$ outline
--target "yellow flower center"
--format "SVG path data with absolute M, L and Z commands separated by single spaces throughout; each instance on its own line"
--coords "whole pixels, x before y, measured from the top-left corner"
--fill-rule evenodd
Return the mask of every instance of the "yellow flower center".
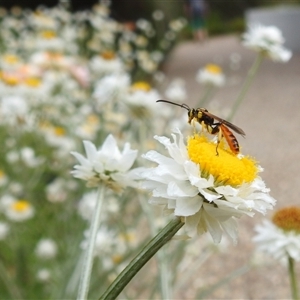
M 103 51 L 101 54 L 102 58 L 104 58 L 106 60 L 113 60 L 115 57 L 115 53 L 112 51 L 106 50 L 108 51 Z
M 39 78 L 33 77 L 28 77 L 30 78 L 26 78 L 24 81 L 25 84 L 31 87 L 35 88 L 41 85 L 41 80 Z
M 147 92 L 151 90 L 151 86 L 146 82 L 144 81 L 140 81 L 135 83 L 131 86 L 131 90 L 133 91 L 137 91 L 139 90 Z
M 15 202 L 14 202 L 11 207 L 14 211 L 21 212 L 23 212 L 29 209 L 30 207 L 30 203 L 28 201 L 24 200 L 19 200 Z
M 13 74 L 6 73 L 2 73 L 2 81 L 6 84 L 12 86 L 18 85 L 20 82 L 20 78 L 17 76 Z
M 132 232 L 126 232 L 128 233 L 123 233 L 120 235 L 120 239 L 127 242 L 134 242 L 136 239 L 136 235 Z
M 41 120 L 38 124 L 39 128 L 42 129 L 46 130 L 47 129 L 51 128 L 53 126 L 47 121 Z
M 216 74 L 220 74 L 222 73 L 222 69 L 217 65 L 213 64 L 209 64 L 205 66 L 205 70 L 209 72 L 218 75 Z
M 118 263 L 122 262 L 123 258 L 123 256 L 119 254 L 116 254 L 112 256 L 112 261 L 116 264 L 120 264 Z
M 0 179 L 4 178 L 5 176 L 5 175 L 4 171 L 0 169 Z
M 3 59 L 6 63 L 11 64 L 11 65 L 16 64 L 20 61 L 18 57 L 16 55 L 10 54 L 8 54 L 4 56 Z
M 216 144 L 210 141 L 203 135 L 196 134 L 189 138 L 188 141 L 187 148 L 189 157 L 194 163 L 199 164 L 203 177 L 207 177 L 211 174 L 214 178 L 217 184 L 224 185 L 238 186 L 244 183 L 250 183 L 257 177 L 258 169 L 256 161 L 249 157 L 244 157 L 240 158 L 232 153 L 230 149 L 225 149 L 222 140 L 218 148 L 219 155 L 216 155 Z
M 58 126 L 54 128 L 54 132 L 56 136 L 64 136 L 65 134 L 66 133 L 64 128 L 62 127 L 61 127 Z
M 57 36 L 55 32 L 51 30 L 45 30 L 41 32 L 41 34 L 42 38 L 47 39 L 52 39 L 56 37 Z
M 296 231 L 300 233 L 300 208 L 298 207 L 287 207 L 277 211 L 274 215 L 272 219 L 273 223 L 280 228 L 287 231 Z
M 99 118 L 98 116 L 94 114 L 90 114 L 87 118 L 87 123 L 91 124 L 92 125 L 97 125 L 99 122 Z

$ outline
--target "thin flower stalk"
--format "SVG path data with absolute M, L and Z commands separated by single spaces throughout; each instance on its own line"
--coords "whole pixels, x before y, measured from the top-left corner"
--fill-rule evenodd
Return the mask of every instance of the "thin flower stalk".
M 295 260 L 290 256 L 288 256 L 288 266 L 290 282 L 291 287 L 292 299 L 295 300 L 299 300 L 298 289 L 297 285 L 297 281 L 295 272 L 295 268 L 294 264 Z
M 87 299 L 90 281 L 90 279 L 93 263 L 93 255 L 96 237 L 100 222 L 100 215 L 104 197 L 104 187 L 99 187 L 96 207 L 94 213 L 90 227 L 90 229 L 88 241 L 88 245 L 86 251 L 86 256 L 84 261 L 82 275 L 80 281 L 77 299 L 80 300 Z
M 103 295 L 98 299 L 105 300 L 111 300 L 116 298 L 122 291 L 131 280 L 148 261 L 169 241 L 184 224 L 181 219 L 182 218 L 175 217 L 156 235 L 126 267 L 113 282 Z
M 253 64 L 248 72 L 248 74 L 245 80 L 241 90 L 233 105 L 232 109 L 228 117 L 227 118 L 228 121 L 231 121 L 236 113 L 240 105 L 244 99 L 247 92 L 252 83 L 255 76 L 264 58 L 264 57 L 263 53 L 258 53 L 258 54 Z
M 207 103 L 212 97 L 213 93 L 215 89 L 215 86 L 211 84 L 210 84 L 206 86 L 205 92 L 199 103 L 199 107 L 205 107 L 205 106 Z
M 170 285 L 170 273 L 168 267 L 168 262 L 165 249 L 162 249 L 161 251 L 157 253 L 157 258 L 159 273 L 160 281 L 161 293 L 162 299 L 172 299 L 171 295 L 172 293 Z M 139 198 L 142 209 L 147 218 L 152 236 L 154 237 L 155 236 L 157 232 L 154 221 L 155 220 L 152 209 L 150 206 L 141 199 Z
M 159 262 L 160 276 L 161 286 L 161 290 L 162 298 L 165 299 L 172 299 L 171 277 L 170 275 L 169 266 L 169 261 L 167 257 L 166 249 L 164 248 L 159 252 L 157 253 Z
M 0 277 L 2 282 L 8 290 L 12 299 L 20 299 L 24 298 L 20 290 L 16 284 L 11 280 L 11 278 L 5 268 L 3 264 L 3 262 L 1 259 L 0 266 Z

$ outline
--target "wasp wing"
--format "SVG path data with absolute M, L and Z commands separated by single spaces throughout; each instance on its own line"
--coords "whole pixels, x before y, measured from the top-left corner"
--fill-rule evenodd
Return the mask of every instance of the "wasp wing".
M 244 131 L 240 128 L 233 124 L 215 115 L 211 114 L 211 113 L 204 110 L 205 109 L 199 109 L 203 112 L 202 113 L 207 115 L 212 118 L 213 118 L 223 124 L 230 128 L 239 134 L 243 136 L 245 136 L 246 135 Z

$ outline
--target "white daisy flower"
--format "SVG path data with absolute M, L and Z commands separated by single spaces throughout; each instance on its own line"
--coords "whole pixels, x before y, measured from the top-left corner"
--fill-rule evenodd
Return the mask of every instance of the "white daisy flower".
M 170 111 L 168 108 L 162 109 L 158 109 L 156 101 L 162 98 L 157 90 L 152 88 L 147 82 L 143 81 L 138 81 L 131 85 L 129 92 L 124 96 L 124 103 L 126 104 L 130 114 L 135 118 L 141 120 L 145 123 L 145 119 L 149 119 L 156 115 L 159 115 L 163 117 L 166 117 L 170 115 Z
M 96 207 L 97 201 L 97 192 L 93 191 L 83 195 L 78 204 L 78 212 L 81 217 L 85 220 L 90 221 L 92 220 L 92 217 Z M 120 208 L 118 200 L 115 197 L 115 195 L 106 195 L 107 203 L 107 204 L 104 209 L 108 214 L 103 215 L 103 219 L 104 218 L 110 213 L 114 214 L 118 212 Z
M 66 180 L 62 178 L 56 178 L 50 183 L 46 186 L 45 190 L 47 198 L 47 200 L 53 203 L 57 203 L 66 201 L 68 197 L 68 193 L 67 184 Z
M 44 259 L 50 259 L 54 258 L 57 254 L 58 250 L 57 248 L 57 244 L 51 239 L 41 239 L 38 243 L 35 249 L 35 253 L 37 256 L 38 257 Z
M 264 54 L 265 55 L 275 61 L 286 62 L 290 59 L 292 55 L 291 51 L 283 47 L 284 39 L 281 32 L 277 27 L 273 26 L 265 26 L 258 24 L 250 26 L 247 32 L 243 34 L 242 39 L 243 37 L 243 45 L 249 48 Z
M 46 282 L 50 280 L 51 276 L 51 272 L 47 269 L 43 268 L 45 269 L 42 269 L 38 270 L 37 274 L 36 275 L 37 280 L 41 282 Z
M 278 210 L 273 217 L 272 222 L 266 219 L 264 220 L 262 224 L 255 227 L 255 230 L 257 233 L 253 239 L 257 246 L 258 250 L 269 254 L 275 258 L 283 263 L 287 263 L 287 258 L 290 257 L 296 261 L 300 261 L 300 209 L 296 207 L 289 207 Z
M 87 187 L 96 187 L 102 182 L 115 191 L 120 191 L 127 186 L 134 186 L 134 181 L 133 172 L 129 171 L 133 164 L 137 156 L 137 150 L 132 150 L 129 143 L 126 143 L 122 152 L 121 153 L 118 147 L 115 138 L 110 134 L 105 140 L 101 148 L 97 150 L 96 146 L 91 141 L 83 141 L 84 146 L 87 156 L 87 158 L 76 152 L 70 152 L 79 161 L 80 165 L 74 165 L 75 170 L 71 171 L 74 177 L 87 181 Z
M 0 109 L 0 113 L 1 119 L 6 121 L 12 124 L 17 124 L 19 119 L 20 120 L 24 120 L 28 118 L 29 109 L 28 104 L 24 98 L 19 96 L 4 96 L 1 100 Z
M 128 74 L 116 73 L 112 73 L 114 74 L 107 75 L 102 78 L 97 82 L 96 81 L 95 89 L 93 93 L 93 97 L 97 100 L 97 107 L 102 109 L 104 104 L 110 101 L 118 101 L 127 91 L 130 85 L 130 78 Z
M 173 80 L 167 88 L 165 92 L 166 97 L 172 101 L 177 102 L 184 102 L 182 101 L 186 100 L 187 96 L 185 85 L 185 81 L 181 79 L 178 78 L 178 79 Z
M 115 73 L 123 73 L 125 68 L 121 60 L 117 57 L 116 57 L 112 54 L 111 58 L 108 55 L 104 55 L 100 56 L 100 55 L 92 57 L 91 61 L 90 62 L 90 67 L 92 71 L 96 74 L 104 76 L 105 75 Z
M 236 242 L 237 238 L 237 230 L 236 219 L 244 215 L 253 216 L 255 211 L 265 214 L 267 209 L 272 209 L 276 201 L 268 193 L 269 191 L 262 180 L 257 174 L 261 169 L 253 159 L 235 155 L 221 143 L 219 147 L 221 152 L 216 157 L 216 145 L 202 135 L 195 135 L 189 138 L 187 147 L 181 133 L 178 129 L 172 136 L 174 141 L 164 136 L 155 136 L 155 139 L 165 146 L 169 153 L 170 158 L 152 150 L 145 154 L 144 158 L 158 164 L 159 166 L 140 171 L 140 176 L 145 180 L 142 187 L 153 192 L 149 203 L 165 205 L 165 209 L 176 216 L 182 217 L 189 235 L 196 233 L 200 234 L 209 231 L 215 243 L 220 243 L 223 230 Z
M 20 155 L 22 159 L 22 160 L 28 167 L 32 167 L 32 168 L 36 167 L 40 165 L 44 162 L 43 158 L 36 157 L 35 150 L 29 147 L 25 147 L 20 150 Z
M 11 221 L 20 222 L 27 220 L 33 217 L 35 213 L 35 211 L 33 207 L 28 201 L 24 200 L 14 200 L 11 204 L 6 206 L 5 210 L 5 214 L 7 218 L 11 220 Z
M 196 81 L 202 84 L 216 86 L 216 87 L 220 87 L 224 85 L 225 81 L 225 77 L 223 73 L 221 68 L 217 65 L 213 64 L 208 64 L 203 68 L 199 69 L 196 76 Z

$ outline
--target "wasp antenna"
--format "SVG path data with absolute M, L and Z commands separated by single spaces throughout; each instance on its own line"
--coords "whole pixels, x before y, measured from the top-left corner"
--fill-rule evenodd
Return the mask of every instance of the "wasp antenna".
M 158 100 L 155 102 L 162 102 L 171 104 L 177 106 L 181 107 L 189 111 L 190 111 L 190 109 L 188 105 L 186 104 L 180 104 L 166 100 Z

